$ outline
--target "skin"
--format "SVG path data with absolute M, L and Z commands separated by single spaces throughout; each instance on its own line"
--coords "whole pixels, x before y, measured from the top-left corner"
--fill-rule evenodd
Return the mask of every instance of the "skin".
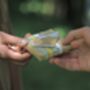
M 65 69 L 72 71 L 83 71 L 90 72 L 90 28 L 86 27 L 78 29 L 75 30 L 72 30 L 66 37 L 63 41 L 63 45 L 66 45 L 71 44 L 71 45 L 73 48 L 73 50 L 68 53 L 61 56 L 60 55 L 52 58 L 50 61 L 50 63 L 56 64 L 58 66 Z
M 23 53 L 21 52 L 23 51 L 19 51 L 23 48 L 24 48 L 24 50 L 27 43 L 24 39 L 23 44 L 22 42 L 21 44 L 19 43 L 17 42 L 19 42 L 23 40 L 23 39 L 15 36 L 13 36 L 9 34 L 2 32 L 0 32 L 0 58 L 5 59 L 10 59 L 14 61 L 24 61 L 31 57 L 30 53 L 26 50 L 25 49 Z M 20 50 L 16 50 L 16 51 L 12 49 L 12 46 L 19 46 L 19 48 Z

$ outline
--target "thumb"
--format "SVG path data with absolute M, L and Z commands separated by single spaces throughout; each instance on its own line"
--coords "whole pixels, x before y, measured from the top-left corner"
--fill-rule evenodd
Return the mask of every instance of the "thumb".
M 63 41 L 63 44 L 68 44 L 75 40 L 83 38 L 83 30 L 81 29 L 76 29 L 78 30 L 74 30 L 69 33 Z
M 17 46 L 21 47 L 25 47 L 28 43 L 29 42 L 25 39 L 23 39 L 17 42 Z
M 79 40 L 75 40 L 71 42 L 71 44 L 72 48 L 78 48 L 84 43 L 84 39 L 77 39 Z
M 26 38 L 33 36 L 29 33 L 28 33 L 24 36 L 24 40 L 23 38 L 22 40 L 18 42 L 18 46 L 24 47 L 25 46 L 28 44 L 28 40 Z

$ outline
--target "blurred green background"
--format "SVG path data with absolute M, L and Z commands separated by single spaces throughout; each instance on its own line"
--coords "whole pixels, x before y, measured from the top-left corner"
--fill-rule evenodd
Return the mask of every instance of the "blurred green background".
M 45 0 L 9 0 L 9 7 L 12 24 L 13 28 L 13 32 L 15 35 L 23 37 L 26 33 L 32 33 L 32 34 L 49 29 L 50 28 L 57 28 L 55 27 L 61 28 L 58 30 L 62 33 L 63 37 L 69 30 L 73 28 L 77 28 L 81 26 L 83 26 L 82 20 L 83 6 L 84 0 Z M 46 61 L 42 62 L 40 62 L 35 58 L 33 56 L 32 60 L 29 61 L 28 64 L 23 67 L 22 72 L 22 81 L 24 90 L 90 90 L 90 73 L 78 72 L 73 72 L 67 71 L 58 67 L 55 65 L 50 64 Z M 52 9 L 52 12 L 49 11 Z M 49 5 L 47 4 L 48 2 L 49 4 Z M 51 7 L 50 5 L 51 3 Z M 43 7 L 44 5 L 44 9 Z M 46 7 L 46 11 L 45 9 Z

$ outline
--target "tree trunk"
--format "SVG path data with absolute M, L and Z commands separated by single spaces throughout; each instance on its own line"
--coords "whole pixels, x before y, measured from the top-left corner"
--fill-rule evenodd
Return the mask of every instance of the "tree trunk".
M 0 84 L 0 90 L 21 90 L 20 82 L 21 84 L 20 80 L 20 76 L 19 78 L 20 74 L 20 68 L 17 66 L 11 63 L 7 60 L 0 60 L 0 82 L 1 86 Z M 9 16 L 8 5 L 8 1 L 6 0 L 0 0 L 0 30 L 11 34 L 11 25 Z M 4 89 L 1 89 L 2 88 Z

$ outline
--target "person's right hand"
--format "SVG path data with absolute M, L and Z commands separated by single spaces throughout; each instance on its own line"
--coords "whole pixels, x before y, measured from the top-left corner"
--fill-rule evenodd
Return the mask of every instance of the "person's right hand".
M 60 55 L 52 58 L 50 62 L 59 66 L 68 70 L 75 71 L 90 71 L 90 28 L 86 28 L 88 27 L 84 28 L 81 28 L 70 32 L 66 37 L 63 42 L 64 45 L 72 44 L 70 45 L 74 48 L 73 49 L 70 53 L 62 55 L 62 56 Z
M 24 50 L 27 43 L 23 38 L 20 38 L 6 33 L 2 32 L 0 32 L 0 58 L 5 59 L 9 59 L 13 61 L 27 61 L 31 56 L 31 55 L 26 49 L 23 53 L 19 50 L 15 51 L 14 49 L 19 45 L 20 47 L 18 48 L 22 49 L 23 48 Z M 22 42 L 20 44 L 17 42 Z

